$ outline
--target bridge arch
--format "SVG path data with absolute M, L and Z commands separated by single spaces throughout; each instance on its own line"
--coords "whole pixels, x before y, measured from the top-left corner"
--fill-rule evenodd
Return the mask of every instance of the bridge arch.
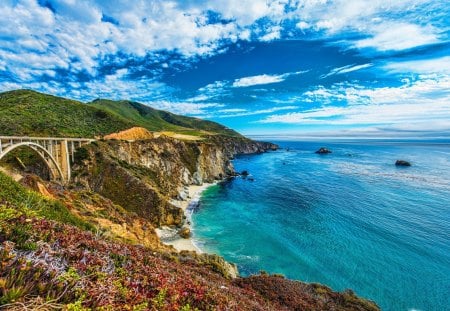
M 61 168 L 51 153 L 46 149 L 42 146 L 37 143 L 31 142 L 20 142 L 9 146 L 0 153 L 0 160 L 10 152 L 20 147 L 24 146 L 29 147 L 37 153 L 42 159 L 49 169 L 49 171 L 53 178 L 56 179 L 55 173 L 57 173 L 62 181 L 66 181 L 65 180 L 63 172 Z

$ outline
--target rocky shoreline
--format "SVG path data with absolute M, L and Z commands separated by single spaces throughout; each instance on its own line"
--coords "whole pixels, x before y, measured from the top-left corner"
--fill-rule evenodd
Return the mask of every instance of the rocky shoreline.
M 200 253 L 204 253 L 194 242 L 191 233 L 183 238 L 179 233 L 181 229 L 167 226 L 162 226 L 162 227 L 155 229 L 159 239 L 163 244 L 173 246 L 178 251 L 194 251 Z M 190 233 L 192 224 L 191 216 L 193 211 L 198 204 L 201 193 L 211 186 L 215 185 L 217 183 L 205 183 L 200 186 L 198 185 L 191 185 L 186 187 L 186 191 L 188 194 L 187 198 L 183 200 L 172 200 L 171 203 L 183 210 L 186 218 L 181 230 L 184 228 Z

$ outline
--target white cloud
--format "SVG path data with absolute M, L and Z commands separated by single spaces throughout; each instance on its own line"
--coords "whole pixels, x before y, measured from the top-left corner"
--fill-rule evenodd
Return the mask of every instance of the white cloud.
M 267 30 L 267 34 L 266 34 L 259 39 L 262 41 L 271 41 L 277 39 L 278 39 L 281 37 L 281 33 L 282 27 L 280 26 L 275 26 L 268 29 Z
M 340 74 L 347 73 L 363 69 L 368 68 L 374 65 L 370 63 L 367 64 L 365 64 L 359 65 L 346 67 L 344 68 L 340 68 L 340 70 L 337 70 L 336 74 Z
M 279 107 L 273 107 L 265 109 L 256 110 L 236 109 L 222 109 L 217 112 L 224 113 L 226 114 L 216 115 L 217 118 L 223 118 L 238 117 L 254 115 L 265 114 L 271 113 L 279 111 L 292 110 L 298 109 L 298 107 L 296 106 L 283 106 Z
M 331 75 L 348 73 L 351 72 L 367 68 L 368 68 L 374 65 L 370 63 L 366 64 L 356 65 L 347 65 L 345 66 L 332 69 L 328 74 L 321 76 L 321 78 L 325 78 L 331 76 Z
M 286 74 L 276 75 L 271 75 L 265 74 L 254 76 L 240 78 L 235 80 L 232 85 L 234 87 L 247 87 L 251 86 L 268 84 L 277 83 L 281 82 L 285 80 L 289 77 L 294 75 L 298 75 L 307 72 L 305 71 L 298 71 L 300 72 L 284 73 Z
M 100 97 L 162 100 L 166 98 L 173 92 L 172 88 L 154 78 L 143 77 L 127 82 L 128 71 L 119 71 L 105 77 L 99 70 L 102 64 L 102 59 L 109 58 L 120 64 L 126 63 L 126 59 L 154 55 L 163 49 L 181 54 L 181 62 L 190 63 L 189 57 L 205 57 L 222 52 L 227 44 L 243 40 L 274 40 L 291 31 L 286 25 L 297 25 L 297 29 L 305 33 L 313 33 L 311 37 L 332 40 L 336 38 L 345 40 L 341 34 L 350 33 L 366 37 L 346 44 L 362 49 L 370 47 L 380 51 L 406 49 L 449 39 L 445 29 L 439 25 L 446 16 L 438 13 L 447 7 L 445 1 L 403 0 L 386 1 L 380 0 L 367 1 L 361 0 L 231 0 L 199 1 L 195 0 L 135 1 L 131 6 L 128 0 L 109 1 L 101 0 L 53 0 L 52 4 L 55 12 L 38 4 L 37 0 L 0 1 L 0 69 L 8 74 L 1 82 L 0 90 L 27 87 L 60 95 L 81 99 Z M 198 95 L 184 102 L 201 106 L 205 100 L 216 101 L 232 92 L 231 87 L 245 87 L 281 82 L 294 73 L 273 75 L 265 74 L 228 81 L 220 81 L 200 89 Z M 394 72 L 413 72 L 421 74 L 447 74 L 450 70 L 450 58 L 446 56 L 435 60 L 388 63 L 383 69 Z M 306 102 L 340 100 L 375 100 L 377 95 L 354 91 L 349 88 L 344 92 L 336 92 L 332 89 L 319 89 L 299 101 Z M 334 69 L 330 74 L 341 74 L 368 68 L 370 63 Z M 228 22 L 209 24 L 206 10 L 214 11 Z M 183 111 L 194 110 L 200 114 L 212 107 L 198 106 L 184 106 Z M 40 82 L 43 75 L 59 80 L 58 74 L 62 69 L 65 81 Z M 101 20 L 104 15 L 116 21 L 112 23 Z M 83 81 L 68 88 L 69 83 L 77 82 L 81 75 Z M 163 63 L 157 69 L 170 67 L 172 63 Z M 151 63 L 156 58 L 148 58 Z
M 2 34 L 0 46 L 2 65 L 21 81 L 39 80 L 40 71 L 62 68 L 76 74 L 86 72 L 93 76 L 98 75 L 99 60 L 119 52 L 128 55 L 143 57 L 147 54 L 162 50 L 175 51 L 185 56 L 206 56 L 220 52 L 224 44 L 240 40 L 275 40 L 287 30 L 284 21 L 293 21 L 300 30 L 315 31 L 317 35 L 330 39 L 346 31 L 358 33 L 369 37 L 349 44 L 361 48 L 372 47 L 379 50 L 400 50 L 441 41 L 445 39 L 443 32 L 439 33 L 439 15 L 431 14 L 445 9 L 445 3 L 437 1 L 432 3 L 422 0 L 399 1 L 327 0 L 269 1 L 263 0 L 169 1 L 138 1 L 131 4 L 125 0 L 110 1 L 98 0 L 56 0 L 51 3 L 56 13 L 38 4 L 37 0 L 0 1 L 0 27 Z M 216 11 L 221 18 L 230 20 L 226 23 L 208 24 L 205 10 Z M 102 21 L 102 16 L 108 16 L 118 22 L 114 23 Z
M 340 85 L 327 89 L 321 87 L 314 91 L 306 92 L 304 96 L 320 102 L 326 101 L 330 103 L 341 102 L 340 106 L 329 105 L 304 111 L 278 115 L 272 115 L 258 122 L 261 123 L 281 123 L 331 125 L 371 125 L 376 124 L 403 125 L 428 122 L 432 128 L 434 123 L 439 124 L 444 124 L 450 128 L 450 76 L 428 76 L 412 83 L 407 83 L 399 87 L 367 88 L 356 85 Z
M 228 113 L 226 114 L 233 113 L 238 113 L 245 112 L 249 111 L 247 109 L 239 108 L 229 108 L 225 109 L 221 109 L 216 112 L 221 113 Z
M 209 84 L 203 87 L 202 87 L 197 91 L 198 95 L 194 97 L 187 99 L 187 101 L 192 102 L 202 102 L 208 100 L 212 100 L 225 95 L 229 94 L 228 88 L 229 82 L 230 81 L 216 81 L 214 82 Z
M 408 61 L 398 62 L 392 62 L 385 65 L 384 68 L 385 69 L 392 72 L 408 73 L 412 72 L 422 74 L 450 74 L 450 56 L 445 56 L 443 57 L 435 58 L 431 59 L 419 60 Z
M 169 111 L 173 113 L 185 115 L 190 115 L 203 116 L 208 114 L 210 108 L 215 108 L 224 107 L 224 104 L 212 103 L 194 103 L 182 102 L 160 101 L 156 101 L 152 102 L 147 102 L 148 105 L 158 109 Z
M 98 60 L 107 55 L 115 54 L 119 51 L 128 55 L 143 56 L 152 52 L 166 49 L 178 52 L 186 56 L 207 55 L 216 51 L 225 42 L 235 42 L 239 37 L 240 28 L 234 23 L 201 24 L 197 21 L 203 17 L 203 12 L 195 8 L 190 11 L 180 10 L 174 1 L 149 2 L 142 1 L 131 5 L 126 1 L 115 1 L 113 5 L 107 2 L 90 0 L 70 1 L 61 0 L 52 2 L 55 14 L 47 8 L 41 7 L 36 0 L 18 0 L 17 3 L 7 1 L 0 4 L 0 26 L 2 33 L 0 44 L 1 58 L 5 60 L 13 74 L 21 74 L 28 79 L 33 75 L 25 75 L 29 67 L 45 69 L 58 67 L 68 69 L 73 72 L 87 71 L 93 75 L 97 73 Z M 102 21 L 103 13 L 117 20 L 118 25 Z
M 275 1 L 259 0 L 215 0 L 206 2 L 206 7 L 222 14 L 224 18 L 236 20 L 238 24 L 245 26 L 250 25 L 260 18 L 267 17 L 278 20 L 283 18 L 284 8 L 288 1 L 284 0 Z
M 297 28 L 302 29 L 300 30 L 305 30 L 311 28 L 312 26 L 308 23 L 304 21 L 301 21 L 296 24 Z
M 375 33 L 369 38 L 360 40 L 355 42 L 354 45 L 358 48 L 375 48 L 380 51 L 399 50 L 409 49 L 415 47 L 439 42 L 436 30 L 432 27 L 422 27 L 418 25 L 406 23 L 391 22 L 379 25 L 372 30 Z
M 246 87 L 258 85 L 268 84 L 281 82 L 285 80 L 285 79 L 284 75 L 270 75 L 264 74 L 262 75 L 254 76 L 237 79 L 233 82 L 232 86 L 235 87 Z
M 328 107 L 296 113 L 290 113 L 282 115 L 272 115 L 258 122 L 262 123 L 281 123 L 304 124 L 351 125 L 389 124 L 405 124 L 413 122 L 424 122 L 430 124 L 430 120 L 439 120 L 446 123 L 450 129 L 450 107 L 443 102 L 435 102 L 432 106 L 415 103 L 413 104 L 392 104 L 370 105 L 359 105 L 347 107 Z
M 368 38 L 349 43 L 352 47 L 363 48 L 370 47 L 382 51 L 407 49 L 427 44 L 445 41 L 445 37 L 441 37 L 439 29 L 441 25 L 446 25 L 446 15 L 439 13 L 446 9 L 442 2 L 434 2 L 423 0 L 412 0 L 408 1 L 396 0 L 392 1 L 374 0 L 370 1 L 360 0 L 298 0 L 295 10 L 290 14 L 298 19 L 297 28 L 303 31 L 309 31 L 324 32 L 323 36 L 329 38 L 347 32 L 356 33 L 367 36 Z

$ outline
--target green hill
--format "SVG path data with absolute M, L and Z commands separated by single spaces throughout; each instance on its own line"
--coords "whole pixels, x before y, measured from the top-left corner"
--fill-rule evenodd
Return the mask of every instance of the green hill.
M 78 137 L 93 137 L 97 135 L 103 135 L 133 127 L 133 123 L 117 116 L 95 108 L 77 101 L 62 98 L 27 90 L 18 90 L 0 93 L 0 135 L 35 136 Z
M 98 99 L 89 104 L 95 107 L 114 114 L 124 117 L 128 120 L 132 120 L 136 124 L 152 131 L 173 131 L 178 133 L 194 135 L 200 136 L 204 134 L 219 134 L 229 136 L 241 136 L 238 133 L 224 126 L 214 122 L 191 117 L 183 116 L 160 110 L 155 109 L 137 102 L 127 101 L 114 101 L 102 99 Z
M 101 136 L 130 128 L 136 126 L 144 127 L 152 131 L 168 131 L 199 136 L 214 134 L 219 134 L 229 136 L 241 136 L 238 133 L 214 122 L 188 117 L 181 116 L 152 108 L 136 102 L 124 101 L 96 100 L 89 104 L 28 90 L 17 90 L 0 93 L 0 135 L 37 136 L 70 137 L 90 137 Z

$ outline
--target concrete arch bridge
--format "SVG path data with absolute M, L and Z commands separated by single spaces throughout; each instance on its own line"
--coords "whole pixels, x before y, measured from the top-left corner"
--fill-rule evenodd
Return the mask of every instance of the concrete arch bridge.
M 24 146 L 31 148 L 33 150 L 41 157 L 48 167 L 50 172 L 51 178 L 66 183 L 70 181 L 71 177 L 71 168 L 70 163 L 74 161 L 74 156 L 75 150 L 83 145 L 90 143 L 95 140 L 91 139 L 81 138 L 63 138 L 41 137 L 2 136 L 0 136 L 0 160 L 10 152 L 17 148 Z

